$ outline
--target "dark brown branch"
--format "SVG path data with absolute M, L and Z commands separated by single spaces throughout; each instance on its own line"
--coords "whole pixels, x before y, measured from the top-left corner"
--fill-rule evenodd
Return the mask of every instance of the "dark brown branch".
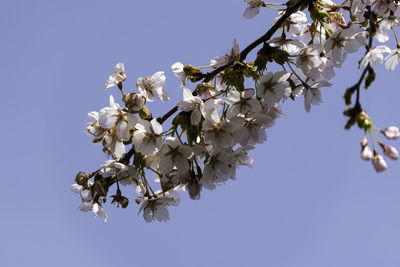
M 300 0 L 295 4 L 293 5 L 288 7 L 285 12 L 271 28 L 262 36 L 245 48 L 240 54 L 240 61 L 243 61 L 252 50 L 259 45 L 269 40 L 272 36 L 283 24 L 290 16 L 291 15 L 297 11 L 304 3 L 308 2 L 308 0 Z
M 132 156 L 134 155 L 135 151 L 133 144 L 132 147 L 128 152 L 128 153 L 125 154 L 124 157 L 119 160 L 119 162 L 124 164 L 127 165 L 128 165 Z

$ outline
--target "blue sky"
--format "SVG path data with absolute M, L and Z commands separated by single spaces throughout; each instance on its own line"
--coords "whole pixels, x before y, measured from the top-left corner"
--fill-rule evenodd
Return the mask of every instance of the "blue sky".
M 304 111 L 302 98 L 284 105 L 286 117 L 277 121 L 276 126 L 267 132 L 268 141 L 253 151 L 254 169 L 240 168 L 236 180 L 212 191 L 203 191 L 201 201 L 192 201 L 185 195 L 179 208 L 170 208 L 171 220 L 167 223 L 145 223 L 133 201 L 126 210 L 105 205 L 110 220 L 106 223 L 90 214 L 79 213 L 76 209 L 81 200 L 68 189 L 78 171 L 96 170 L 106 159 L 99 147 L 94 146 L 82 130 L 88 121 L 87 112 L 100 109 L 108 104 L 108 94 L 118 95 L 114 87 L 104 94 L 103 86 L 114 64 L 123 60 L 128 75 L 127 86 L 134 88 L 136 79 L 163 70 L 167 76 L 166 88 L 172 99 L 166 104 L 149 105 L 153 114 L 161 115 L 181 99 L 179 82 L 169 68 L 176 61 L 199 66 L 208 64 L 210 58 L 226 53 L 235 37 L 241 49 L 263 34 L 271 24 L 274 12 L 264 12 L 251 21 L 241 18 L 246 4 L 239 0 L 167 1 L 5 1 L 0 11 L 2 94 L 2 182 L 0 199 L 3 204 L 0 226 L 0 266 L 122 266 L 223 266 L 332 267 L 338 266 L 391 267 L 400 266 L 400 165 L 391 161 L 387 172 L 377 175 L 370 164 L 359 159 L 359 142 L 363 134 L 357 128 L 345 132 L 343 90 L 357 81 L 360 74 L 356 64 L 361 55 L 352 55 L 333 81 L 333 86 L 322 90 L 324 103 L 308 113 Z M 362 104 L 378 126 L 400 125 L 398 105 L 400 94 L 396 78 L 398 71 L 390 73 L 377 67 L 377 79 L 368 91 L 362 91 Z

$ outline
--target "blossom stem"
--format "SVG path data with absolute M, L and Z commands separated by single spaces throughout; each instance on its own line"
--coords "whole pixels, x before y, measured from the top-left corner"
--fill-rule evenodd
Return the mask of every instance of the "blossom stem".
M 374 138 L 374 134 L 373 134 L 371 129 L 368 130 L 370 135 L 373 147 L 373 150 L 376 151 L 376 148 Z
M 279 9 L 271 7 L 272 6 L 266 5 L 265 7 L 269 8 L 276 11 L 281 11 Z
M 283 6 L 286 4 L 276 3 L 265 3 L 265 5 L 279 6 Z
M 392 28 L 396 41 L 397 47 L 399 47 L 400 45 L 400 43 L 399 43 L 397 35 L 395 30 L 392 26 Z
M 289 62 L 287 62 L 288 65 L 294 75 L 296 76 L 306 89 L 310 87 L 307 83 L 303 81 L 299 75 L 295 72 Z

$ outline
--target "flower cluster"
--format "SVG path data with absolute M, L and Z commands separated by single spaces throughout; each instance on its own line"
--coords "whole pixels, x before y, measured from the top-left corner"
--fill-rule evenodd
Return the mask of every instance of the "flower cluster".
M 385 63 L 386 68 L 391 71 L 395 69 L 400 59 L 400 44 L 393 50 L 383 45 L 373 46 L 373 41 L 387 42 L 391 29 L 397 41 L 395 29 L 399 23 L 397 18 L 400 8 L 398 1 L 374 0 L 361 0 L 347 1 L 339 5 L 329 0 L 291 0 L 286 5 L 269 3 L 257 0 L 245 0 L 247 7 L 243 15 L 247 19 L 256 16 L 264 6 L 278 11 L 273 27 L 263 36 L 241 51 L 235 39 L 231 49 L 226 55 L 214 57 L 206 67 L 197 67 L 177 62 L 172 65 L 172 71 L 181 81 L 182 98 L 173 109 L 156 119 L 145 104 L 157 99 L 163 102 L 170 99 L 164 87 L 166 82 L 165 72 L 161 71 L 147 77 L 138 77 L 136 84 L 137 91 L 125 92 L 124 87 L 127 78 L 123 62 L 116 64 L 105 85 L 105 89 L 115 86 L 121 91 L 123 105 L 118 104 L 111 95 L 109 106 L 89 113 L 91 121 L 86 127 L 86 133 L 93 137 L 93 143 L 101 144 L 103 152 L 110 157 L 98 170 L 87 174 L 82 172 L 77 175 L 72 190 L 80 194 L 82 202 L 78 209 L 82 211 L 92 211 L 95 216 L 108 218 L 102 206 L 110 196 L 114 204 L 126 209 L 130 199 L 123 195 L 120 187 L 134 187 L 136 193 L 135 202 L 141 205 L 139 209 L 146 222 L 169 220 L 168 206 L 177 206 L 180 202 L 179 192 L 187 191 L 191 199 L 199 199 L 203 188 L 211 190 L 227 181 L 236 179 L 236 168 L 241 165 L 252 167 L 253 160 L 249 157 L 249 151 L 267 140 L 266 129 L 273 126 L 276 120 L 283 116 L 282 104 L 303 97 L 305 111 L 310 113 L 312 105 L 319 105 L 322 101 L 322 88 L 331 86 L 330 80 L 335 76 L 335 69 L 341 67 L 349 54 L 365 48 L 365 53 L 359 64 L 361 78 L 356 84 L 346 90 L 345 101 L 348 106 L 344 113 L 348 118 L 346 129 L 356 124 L 366 133 L 361 142 L 361 157 L 365 160 L 371 160 L 376 172 L 382 172 L 388 167 L 375 146 L 375 139 L 389 159 L 398 160 L 398 151 L 392 146 L 381 143 L 373 131 L 380 131 L 387 139 L 398 139 L 400 130 L 394 126 L 381 130 L 374 126 L 360 102 L 360 88 L 363 82 L 366 88 L 370 86 L 376 75 L 373 66 Z M 245 61 L 249 51 L 262 44 L 253 63 Z M 277 72 L 266 71 L 267 64 L 275 64 L 280 68 Z M 163 124 L 174 115 L 171 126 L 163 128 Z M 369 133 L 373 144 L 373 151 L 368 145 L 367 133 Z M 252 79 L 255 86 L 249 87 L 245 79 Z M 109 190 L 116 187 L 115 195 L 108 196 Z M 209 68 L 209 72 L 201 72 L 205 68 Z M 352 98 L 356 100 L 353 107 Z M 159 190 L 152 189 L 157 185 Z M 309 19 L 305 11 L 307 7 Z

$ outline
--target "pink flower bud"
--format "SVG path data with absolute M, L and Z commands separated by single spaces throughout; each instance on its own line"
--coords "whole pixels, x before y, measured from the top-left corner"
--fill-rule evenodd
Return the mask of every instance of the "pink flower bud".
M 387 169 L 387 165 L 384 159 L 381 155 L 377 155 L 373 157 L 372 162 L 373 166 L 375 170 L 375 171 L 379 173 L 385 171 Z
M 388 145 L 385 145 L 384 148 L 384 154 L 388 157 L 393 160 L 397 160 L 399 156 L 399 154 L 396 148 L 392 146 Z
M 360 142 L 362 148 L 363 148 L 367 146 L 368 145 L 368 141 L 366 136 L 365 134 L 363 138 Z
M 373 157 L 373 153 L 371 149 L 367 146 L 364 146 L 361 151 L 361 158 L 366 161 L 368 161 L 372 159 Z
M 398 139 L 400 135 L 400 133 L 398 127 L 392 126 L 385 129 L 386 130 L 381 130 L 381 134 L 382 133 L 384 134 L 386 138 L 391 139 Z

